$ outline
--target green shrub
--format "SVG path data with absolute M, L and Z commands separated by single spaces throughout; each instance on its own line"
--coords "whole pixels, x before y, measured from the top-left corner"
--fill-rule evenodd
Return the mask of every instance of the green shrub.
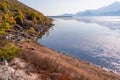
M 23 21 L 23 18 L 20 16 L 16 16 L 15 19 L 16 23 L 20 25 L 22 25 Z
M 0 35 L 2 35 L 6 34 L 5 30 L 0 30 Z
M 16 23 L 20 25 L 22 25 L 24 18 L 24 16 L 22 12 L 21 11 L 16 9 L 16 12 L 14 14 Z
M 0 15 L 0 24 L 2 21 L 2 17 Z
M 19 15 L 20 16 L 23 18 L 24 18 L 24 16 L 21 10 L 17 8 L 14 10 L 14 15 L 17 16 Z
M 6 31 L 10 29 L 12 26 L 9 24 L 11 23 L 9 23 L 4 19 L 5 20 L 1 20 L 0 25 L 0 35 L 5 34 L 6 34 Z
M 36 15 L 35 13 L 28 13 L 27 15 L 27 19 L 30 20 L 34 20 L 34 19 Z
M 31 11 L 30 11 L 26 12 L 26 14 L 28 16 L 26 16 L 28 20 L 30 20 L 34 22 L 34 23 L 43 24 L 44 24 L 44 19 L 45 19 L 43 15 L 40 13 L 35 12 Z
M 37 34 L 37 33 L 33 27 L 29 27 L 31 28 L 27 30 L 27 33 L 31 35 L 33 35 Z
M 3 15 L 3 21 L 5 21 L 12 25 L 13 24 L 17 23 L 16 22 L 14 19 L 13 15 L 11 14 L 13 13 L 7 13 Z
M 1 14 L 0 21 L 0 35 L 5 34 L 6 34 L 6 32 L 7 30 L 11 29 L 12 25 L 16 23 L 12 15 L 7 13 L 3 14 Z
M 11 25 L 7 22 L 3 21 L 0 25 L 0 30 L 9 30 L 11 27 Z
M 1 49 L 0 50 L 0 57 L 2 58 L 6 58 L 4 59 L 10 60 L 17 56 L 20 51 L 20 50 L 17 46 L 10 42 L 9 42 Z
M 0 2 L 0 10 L 4 11 L 4 12 L 7 10 L 7 6 L 5 1 L 1 1 L 3 2 Z
M 28 30 L 28 33 L 34 33 L 37 32 L 33 29 L 29 29 L 29 28 L 31 27 L 35 28 L 35 25 L 49 25 L 51 23 L 49 19 L 44 16 L 43 14 L 36 11 L 35 10 L 28 7 L 22 5 L 13 0 L 14 1 L 8 0 L 0 0 L 0 35 L 3 34 L 7 34 L 7 31 L 13 27 L 11 26 L 15 26 L 13 25 L 17 24 L 21 26 L 26 30 L 28 29 L 30 30 Z M 32 22 L 27 22 L 27 25 L 25 21 L 26 19 L 26 21 L 30 21 Z
M 4 21 L 1 23 L 0 24 L 0 35 L 6 34 L 6 31 L 10 29 L 11 27 L 12 26 L 8 23 Z

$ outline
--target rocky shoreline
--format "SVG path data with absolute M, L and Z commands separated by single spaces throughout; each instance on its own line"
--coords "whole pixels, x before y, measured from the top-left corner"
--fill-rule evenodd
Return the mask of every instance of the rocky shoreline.
M 31 63 L 26 63 L 23 59 L 19 58 L 16 58 L 14 59 L 10 62 L 9 63 L 5 60 L 2 62 L 0 62 L 0 80 L 40 80 L 38 79 L 40 75 L 40 74 L 32 72 L 34 69 L 34 65 L 30 64 Z
M 110 72 L 108 72 L 104 70 L 89 63 L 76 59 L 64 54 L 58 52 L 45 47 L 42 45 L 35 42 L 39 36 L 44 34 L 46 30 L 47 30 L 53 25 L 51 24 L 50 26 L 46 26 L 36 25 L 36 30 L 38 31 L 36 35 L 29 35 L 24 28 L 24 27 L 17 25 L 14 26 L 13 29 L 12 29 L 8 31 L 8 35 L 4 36 L 7 41 L 11 41 L 19 47 L 22 51 L 19 57 L 17 58 L 15 58 L 9 62 L 8 62 L 5 60 L 2 61 L 3 64 L 0 64 L 0 80 L 39 80 L 78 80 L 116 80 L 120 80 L 120 76 L 114 73 Z M 8 76 L 5 76 L 6 75 Z
M 102 69 L 93 65 L 93 64 L 88 63 L 71 57 L 72 56 L 65 55 L 56 51 L 50 49 L 43 46 L 43 45 L 35 43 L 36 42 L 24 42 L 20 44 L 22 51 L 21 55 L 19 57 L 15 58 L 9 62 L 8 62 L 5 60 L 1 61 L 0 64 L 0 80 L 120 80 L 120 76 L 112 72 L 109 72 Z
M 1 58 L 0 65 L 0 80 L 42 80 L 40 76 L 43 75 L 37 72 L 37 68 L 32 64 L 26 61 L 20 57 L 16 57 L 18 58 L 15 58 L 9 62 L 6 60 Z M 38 31 L 36 35 L 30 35 L 26 32 L 24 28 L 18 25 L 16 25 L 10 30 L 9 30 L 7 35 L 2 36 L 2 40 L 9 41 L 15 44 L 16 45 L 17 45 L 22 51 L 21 46 L 20 44 L 26 41 L 29 42 L 33 41 L 32 42 L 36 41 L 39 36 L 44 34 L 47 29 L 49 29 L 52 24 L 49 26 L 45 26 L 37 25 L 36 28 Z
M 104 70 L 89 63 L 84 62 L 80 60 L 73 58 L 69 56 L 50 49 L 45 47 L 40 44 L 37 44 L 36 41 L 38 38 L 39 37 L 43 35 L 52 25 L 51 23 L 49 26 L 45 25 L 34 25 L 35 27 L 36 34 L 28 34 L 26 31 L 25 25 L 28 25 L 25 20 L 24 25 L 25 26 L 21 26 L 16 24 L 13 28 L 9 30 L 7 35 L 5 35 L 5 40 L 10 41 L 17 45 L 21 50 L 20 56 L 17 58 L 15 58 L 9 62 L 8 62 L 5 60 L 2 61 L 3 64 L 0 64 L 0 80 L 39 80 L 78 80 L 116 80 L 120 80 L 120 76 L 111 72 L 108 72 Z M 31 23 L 30 21 L 29 25 Z M 5 76 L 6 75 L 8 76 Z
M 42 36 L 53 24 L 52 23 L 52 19 L 46 17 L 41 13 L 33 9 L 28 7 L 17 0 L 0 0 L 0 15 L 1 13 L 0 20 L 0 47 L 0 80 L 120 80 L 120 76 L 111 72 L 108 72 L 100 68 L 88 63 L 82 61 L 63 54 L 43 46 L 43 45 L 36 43 L 37 38 Z M 16 53 L 20 52 L 19 53 L 19 54 Z M 4 59 L 6 58 L 7 60 Z
M 50 28 L 52 25 L 52 23 L 50 26 L 46 26 L 45 24 L 45 26 L 41 25 L 35 25 L 35 28 L 37 32 L 36 34 L 31 34 L 31 35 L 27 33 L 25 29 L 23 29 L 25 28 L 21 26 L 16 24 L 17 25 L 14 25 L 13 29 L 9 30 L 8 33 L 5 38 L 7 39 L 5 40 L 11 41 L 16 44 L 21 43 L 25 41 L 30 41 L 28 40 L 36 41 L 38 38 L 39 37 L 43 35 L 44 33 L 45 35 L 46 30 Z

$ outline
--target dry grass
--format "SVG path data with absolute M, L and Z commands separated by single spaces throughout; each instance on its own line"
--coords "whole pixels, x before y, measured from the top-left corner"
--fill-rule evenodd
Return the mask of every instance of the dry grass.
M 105 71 L 99 68 L 87 63 L 73 58 L 69 56 L 67 56 L 52 50 L 41 45 L 34 43 L 28 43 L 26 42 L 20 45 L 24 46 L 21 48 L 23 48 L 23 52 L 22 57 L 28 61 L 34 64 L 41 69 L 47 71 L 51 73 L 65 73 L 63 74 L 62 74 L 54 78 L 58 78 L 56 79 L 52 79 L 55 80 L 71 80 L 69 79 L 74 80 L 120 80 L 120 76 L 117 75 L 113 73 Z M 35 48 L 33 50 L 29 49 L 31 48 Z

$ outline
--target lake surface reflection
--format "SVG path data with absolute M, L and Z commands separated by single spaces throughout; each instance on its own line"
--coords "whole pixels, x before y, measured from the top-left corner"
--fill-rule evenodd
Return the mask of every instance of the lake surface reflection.
M 68 18 L 55 18 L 54 24 L 55 24 L 42 38 L 38 39 L 38 42 L 48 47 L 53 49 L 70 55 L 80 59 L 83 60 L 87 61 L 110 70 L 120 73 L 120 18 L 118 17 L 92 17 L 88 18 Z

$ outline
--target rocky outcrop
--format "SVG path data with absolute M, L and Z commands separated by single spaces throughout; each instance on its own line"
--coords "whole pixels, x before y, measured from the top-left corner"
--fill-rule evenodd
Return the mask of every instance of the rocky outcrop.
M 50 28 L 50 26 L 40 25 L 36 25 L 38 24 L 34 25 L 35 27 L 35 29 L 37 33 L 35 34 L 29 34 L 26 32 L 26 28 L 25 28 L 21 26 L 16 24 L 17 25 L 14 25 L 13 29 L 9 30 L 7 36 L 6 34 L 6 39 L 13 42 L 17 44 L 22 42 L 31 40 L 36 41 L 38 37 L 44 34 L 46 30 Z
M 10 62 L 12 63 L 7 64 L 9 63 L 5 60 L 1 62 L 0 63 L 0 80 L 41 80 L 39 76 L 41 75 L 37 73 L 32 71 L 35 69 L 34 65 L 30 64 L 26 62 L 22 59 L 18 58 L 15 58 L 15 59 Z

